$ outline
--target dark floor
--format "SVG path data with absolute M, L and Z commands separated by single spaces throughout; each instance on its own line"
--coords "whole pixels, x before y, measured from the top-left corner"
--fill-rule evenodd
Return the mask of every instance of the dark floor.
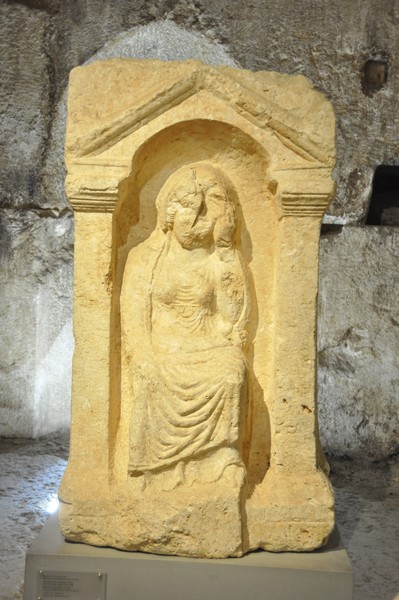
M 335 489 L 337 522 L 345 546 L 353 564 L 355 584 L 354 600 L 399 600 L 399 462 L 379 464 L 364 464 L 342 459 L 330 458 L 332 481 Z M 48 517 L 65 467 L 68 454 L 68 432 L 36 440 L 1 440 L 0 451 L 0 524 L 1 528 L 0 555 L 0 600 L 19 600 L 21 596 L 25 555 L 26 550 Z

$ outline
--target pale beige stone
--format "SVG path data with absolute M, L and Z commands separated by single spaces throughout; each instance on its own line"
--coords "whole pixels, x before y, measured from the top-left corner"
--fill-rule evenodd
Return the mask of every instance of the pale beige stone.
M 66 188 L 75 210 L 75 335 L 71 453 L 60 491 L 62 531 L 68 539 L 132 550 L 203 557 L 239 556 L 258 547 L 275 551 L 312 549 L 324 544 L 334 524 L 332 493 L 318 439 L 315 399 L 315 332 L 319 233 L 321 220 L 335 188 L 330 174 L 334 164 L 334 116 L 329 102 L 302 77 L 208 66 L 192 61 L 181 63 L 115 59 L 76 69 L 71 74 L 66 155 L 68 173 Z

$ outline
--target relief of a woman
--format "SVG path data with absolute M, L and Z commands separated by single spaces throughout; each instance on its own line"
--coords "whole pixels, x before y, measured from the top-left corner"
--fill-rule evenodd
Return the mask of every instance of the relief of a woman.
M 157 199 L 158 224 L 150 238 L 130 251 L 125 270 L 121 299 L 122 349 L 131 389 L 132 404 L 129 439 L 129 472 L 131 476 L 154 475 L 169 470 L 173 474 L 175 485 L 189 479 L 217 480 L 228 466 L 233 465 L 243 469 L 242 448 L 248 399 L 247 367 L 244 352 L 249 307 L 245 267 L 237 243 L 237 224 L 233 188 L 220 171 L 205 163 L 183 166 L 172 174 L 162 188 Z

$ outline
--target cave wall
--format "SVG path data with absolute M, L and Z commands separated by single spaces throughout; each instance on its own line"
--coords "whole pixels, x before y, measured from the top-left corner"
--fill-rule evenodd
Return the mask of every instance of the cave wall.
M 273 70 L 307 76 L 332 102 L 337 116 L 337 196 L 324 220 L 321 242 L 319 301 L 319 412 L 322 443 L 329 453 L 381 460 L 398 452 L 397 418 L 399 387 L 398 341 L 399 234 L 395 214 L 382 225 L 366 225 L 375 169 L 380 165 L 399 166 L 399 123 L 397 117 L 399 90 L 399 1 L 345 0 L 291 0 L 238 2 L 234 0 L 112 0 L 23 0 L 2 3 L 0 48 L 3 60 L 3 84 L 0 94 L 2 116 L 0 224 L 0 325 L 2 332 L 0 359 L 0 434 L 7 436 L 39 436 L 68 425 L 72 342 L 73 216 L 63 190 L 63 150 L 66 94 L 69 70 L 87 61 L 116 55 L 168 59 L 198 58 L 214 64 L 230 64 L 253 70 Z

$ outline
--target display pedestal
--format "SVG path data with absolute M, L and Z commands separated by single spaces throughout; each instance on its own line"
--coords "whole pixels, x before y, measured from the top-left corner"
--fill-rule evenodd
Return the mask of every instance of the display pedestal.
M 58 524 L 58 515 L 54 514 L 47 522 L 27 553 L 23 600 L 124 600 L 242 600 L 246 598 L 254 600 L 352 600 L 352 568 L 346 552 L 343 547 L 337 530 L 333 533 L 327 546 L 322 549 L 308 553 L 272 553 L 261 551 L 251 553 L 241 558 L 219 559 L 195 559 L 119 551 L 111 548 L 101 548 L 65 541 L 60 532 Z

